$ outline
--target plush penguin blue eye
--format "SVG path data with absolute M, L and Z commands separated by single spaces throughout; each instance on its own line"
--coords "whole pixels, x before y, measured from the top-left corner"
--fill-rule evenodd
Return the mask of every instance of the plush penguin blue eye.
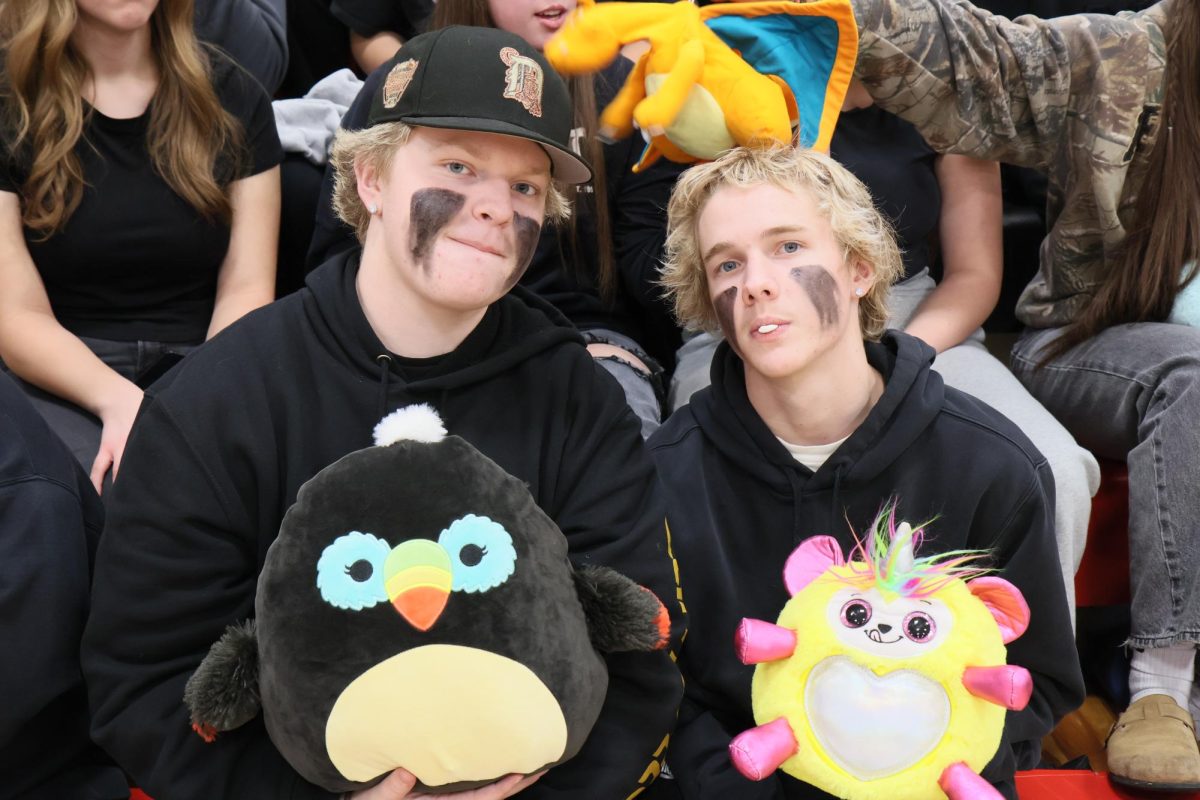
M 326 547 L 317 563 L 317 586 L 324 600 L 337 608 L 357 611 L 387 600 L 384 579 L 384 565 L 392 547 L 374 535 L 353 531 L 338 538 Z
M 469 514 L 451 523 L 440 535 L 438 542 L 450 556 L 454 591 L 484 592 L 502 584 L 514 573 L 516 556 L 511 537 L 503 526 L 486 517 Z

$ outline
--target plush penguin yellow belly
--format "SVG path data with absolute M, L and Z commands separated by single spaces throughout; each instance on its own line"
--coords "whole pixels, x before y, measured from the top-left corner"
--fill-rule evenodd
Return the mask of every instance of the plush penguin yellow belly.
M 376 445 L 347 454 L 306 482 L 286 515 L 259 577 L 255 621 L 229 629 L 190 679 L 185 697 L 197 730 L 207 738 L 242 725 L 261 711 L 272 742 L 302 777 L 335 793 L 372 786 L 397 767 L 415 774 L 421 791 L 448 793 L 483 785 L 512 773 L 533 773 L 570 759 L 583 746 L 604 704 L 608 674 L 601 653 L 665 647 L 670 620 L 655 595 L 604 567 L 573 568 L 564 535 L 536 503 L 524 484 L 461 438 L 447 434 L 435 412 L 427 406 L 411 406 L 390 414 L 375 430 Z

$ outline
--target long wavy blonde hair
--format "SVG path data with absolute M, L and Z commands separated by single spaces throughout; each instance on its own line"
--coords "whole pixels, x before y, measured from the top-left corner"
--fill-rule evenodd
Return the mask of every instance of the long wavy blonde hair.
M 0 97 L 4 102 L 7 144 L 13 153 L 28 152 L 30 169 L 21 191 L 23 224 L 45 238 L 60 230 L 79 206 L 85 182 L 82 165 L 74 150 L 84 128 L 86 114 L 82 91 L 91 70 L 71 39 L 77 21 L 76 0 L 0 0 L 0 47 L 3 53 L 3 72 L 0 76 Z M 194 36 L 193 0 L 160 0 L 150 20 L 152 48 L 159 70 L 159 84 L 150 106 L 147 146 L 154 169 L 176 193 L 207 218 L 228 223 L 232 212 L 228 191 L 228 165 L 220 159 L 222 152 L 242 153 L 245 135 L 239 122 L 222 107 L 212 84 L 210 60 Z

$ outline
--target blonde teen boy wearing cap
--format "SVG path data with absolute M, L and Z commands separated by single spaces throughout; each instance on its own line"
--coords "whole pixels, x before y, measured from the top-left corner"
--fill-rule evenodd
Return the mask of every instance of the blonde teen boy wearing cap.
M 151 796 L 165 798 L 328 798 L 330 794 L 304 782 L 278 754 L 258 721 L 206 744 L 190 730 L 182 699 L 184 683 L 226 625 L 252 616 L 257 573 L 300 484 L 342 455 L 370 444 L 372 426 L 390 410 L 418 402 L 435 406 L 450 432 L 461 435 L 522 481 L 566 535 L 572 559 L 615 567 L 656 592 L 672 611 L 672 648 L 683 628 L 659 493 L 634 417 L 615 382 L 594 366 L 575 330 L 515 286 L 545 220 L 562 219 L 569 210 L 551 181 L 583 182 L 590 168 L 568 148 L 571 118 L 566 88 L 537 52 L 517 37 L 492 29 L 450 28 L 415 38 L 396 54 L 365 129 L 339 138 L 333 156 L 339 168 L 338 206 L 363 243 L 362 250 L 336 257 L 310 275 L 305 289 L 230 328 L 175 369 L 147 396 L 115 490 L 97 566 L 92 612 L 82 658 L 94 712 L 93 735 Z M 667 653 L 611 656 L 609 693 L 601 717 L 579 756 L 536 779 L 512 775 L 467 797 L 627 797 L 653 778 L 682 693 L 678 672 Z M 398 770 L 360 796 L 388 800 L 409 796 L 413 776 Z

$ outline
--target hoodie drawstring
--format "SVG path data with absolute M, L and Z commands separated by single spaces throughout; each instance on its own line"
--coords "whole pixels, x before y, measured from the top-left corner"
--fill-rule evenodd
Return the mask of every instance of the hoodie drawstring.
M 793 499 L 792 505 L 793 509 L 793 546 L 797 546 L 800 542 L 801 530 L 801 491 L 799 485 L 799 481 L 793 469 L 785 469 L 783 471 L 789 482 L 792 491 Z
M 840 487 L 842 476 L 842 471 L 840 466 L 835 469 L 833 487 L 831 495 L 830 520 L 831 527 L 838 518 L 838 507 L 840 492 Z
M 793 497 L 793 546 L 798 546 L 801 540 L 802 533 L 801 508 L 801 491 L 796 471 L 792 469 L 783 470 L 789 482 Z M 835 468 L 833 485 L 831 495 L 829 529 L 821 532 L 833 536 L 833 531 L 836 527 L 836 522 L 839 516 L 838 508 L 842 478 L 842 468 Z
M 392 360 L 391 356 L 385 353 L 376 356 L 375 360 L 380 366 L 380 390 L 379 395 L 377 419 L 382 419 L 387 411 L 389 382 L 390 374 L 390 367 Z

